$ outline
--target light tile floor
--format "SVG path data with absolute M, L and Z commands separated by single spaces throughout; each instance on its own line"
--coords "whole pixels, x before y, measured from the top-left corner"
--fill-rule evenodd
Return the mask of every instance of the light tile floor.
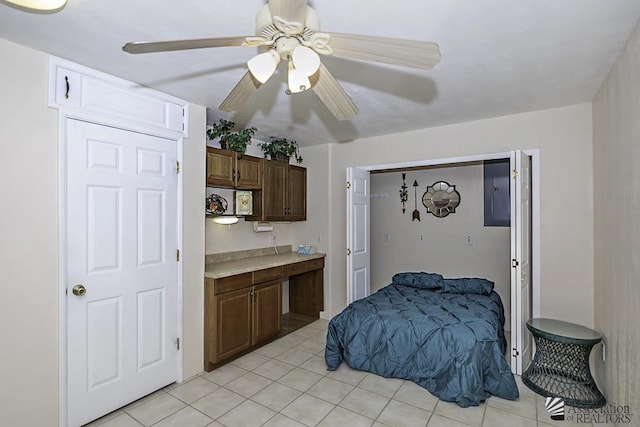
M 383 378 L 376 375 L 351 369 L 344 363 L 334 372 L 327 371 L 324 359 L 324 348 L 327 320 L 319 320 L 209 373 L 204 372 L 179 384 L 169 386 L 89 424 L 92 427 L 137 427 L 142 426 L 175 427 L 226 426 L 232 427 L 339 426 L 401 427 L 405 426 L 452 427 L 530 427 L 569 426 L 571 421 L 552 421 L 544 408 L 544 399 L 536 395 L 516 378 L 520 392 L 520 399 L 512 402 L 493 396 L 479 407 L 461 408 L 452 403 L 441 401 L 422 388 L 409 381 Z

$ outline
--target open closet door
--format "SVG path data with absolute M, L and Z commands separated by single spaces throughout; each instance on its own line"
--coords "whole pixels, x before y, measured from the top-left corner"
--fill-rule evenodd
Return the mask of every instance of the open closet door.
M 347 304 L 370 295 L 370 243 L 369 239 L 370 227 L 370 174 L 367 170 L 350 167 L 346 170 L 347 182 L 347 300 Z
M 532 340 L 531 335 L 526 328 L 526 321 L 532 317 L 531 233 L 532 224 L 531 217 L 532 208 L 531 203 L 531 158 L 519 150 L 512 153 L 511 160 L 512 175 L 511 198 L 511 246 L 512 268 L 511 291 L 512 308 L 511 313 L 511 368 L 514 373 L 521 375 L 530 362 L 532 354 Z

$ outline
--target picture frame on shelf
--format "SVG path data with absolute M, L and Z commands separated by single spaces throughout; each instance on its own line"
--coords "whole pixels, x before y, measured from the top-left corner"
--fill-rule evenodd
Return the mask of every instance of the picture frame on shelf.
M 253 195 L 251 191 L 244 191 L 237 190 L 235 193 L 235 215 L 249 215 L 253 214 Z

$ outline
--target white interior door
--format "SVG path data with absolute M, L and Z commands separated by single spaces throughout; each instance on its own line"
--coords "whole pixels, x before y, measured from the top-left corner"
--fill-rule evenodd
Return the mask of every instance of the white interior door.
M 526 321 L 532 317 L 532 296 L 531 234 L 532 224 L 531 215 L 532 211 L 531 196 L 532 192 L 531 185 L 532 178 L 531 159 L 521 151 L 516 151 L 512 154 L 511 163 L 513 174 L 513 179 L 511 189 L 511 234 L 512 238 L 511 253 L 512 257 L 511 306 L 511 366 L 513 372 L 520 375 L 529 364 L 532 354 L 532 338 L 526 327 Z
M 347 304 L 370 295 L 370 240 L 369 236 L 370 228 L 370 174 L 367 170 L 350 167 L 346 170 L 347 180 Z
M 81 425 L 175 381 L 177 377 L 177 351 L 175 342 L 177 337 L 177 188 L 176 165 L 177 145 L 175 141 L 74 120 L 67 120 L 67 320 L 68 423 L 72 426 Z M 87 294 L 77 295 L 72 291 L 76 285 L 84 286 Z

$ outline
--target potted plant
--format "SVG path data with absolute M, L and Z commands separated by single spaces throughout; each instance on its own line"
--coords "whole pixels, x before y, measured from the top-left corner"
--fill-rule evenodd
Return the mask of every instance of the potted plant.
M 238 131 L 234 131 L 235 123 L 231 121 L 223 119 L 221 119 L 216 123 L 212 124 L 211 128 L 207 130 L 207 135 L 210 140 L 217 138 L 219 138 L 221 148 L 230 150 L 242 154 L 246 151 L 247 147 L 251 142 L 251 140 L 257 129 L 254 127 L 243 129 Z
M 271 160 L 279 160 L 289 162 L 289 157 L 293 157 L 299 165 L 303 160 L 299 153 L 299 148 L 298 143 L 294 140 L 288 140 L 287 138 L 277 137 L 271 137 L 271 141 L 258 143 L 259 145 L 265 155 L 268 155 Z

